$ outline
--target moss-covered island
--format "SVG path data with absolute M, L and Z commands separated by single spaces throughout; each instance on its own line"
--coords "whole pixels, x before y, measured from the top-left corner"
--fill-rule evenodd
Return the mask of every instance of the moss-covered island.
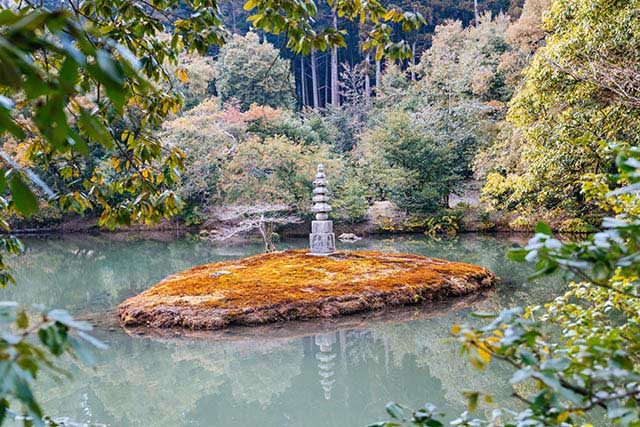
M 195 267 L 170 276 L 146 291 L 123 302 L 119 307 L 119 316 L 125 326 L 144 325 L 154 327 L 182 327 L 196 329 L 218 329 L 233 325 L 253 325 L 284 321 L 334 317 L 393 306 L 414 304 L 467 294 L 494 285 L 495 277 L 492 272 L 479 266 L 407 254 L 362 251 L 358 252 L 340 252 L 327 256 L 312 256 L 305 250 L 290 250 L 259 255 L 232 261 L 218 262 Z

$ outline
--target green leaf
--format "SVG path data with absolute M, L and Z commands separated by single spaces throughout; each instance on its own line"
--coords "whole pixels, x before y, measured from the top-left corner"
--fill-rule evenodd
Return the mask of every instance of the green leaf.
M 67 58 L 64 62 L 61 68 L 60 73 L 60 77 L 61 81 L 69 91 L 72 91 L 78 77 L 78 66 L 77 62 L 70 58 Z
M 498 314 L 489 312 L 485 312 L 475 311 L 470 313 L 471 316 L 479 318 L 486 318 L 490 319 L 498 317 Z
M 1 399 L 0 400 L 0 425 L 2 425 L 6 417 L 8 410 L 9 406 L 9 402 L 5 399 L 3 398 Z
M 82 362 L 91 367 L 95 366 L 95 359 L 94 355 L 86 344 L 79 339 L 73 336 L 69 336 L 69 342 L 74 353 Z
M 14 135 L 17 139 L 22 139 L 26 136 L 23 130 L 13 119 L 8 111 L 4 108 L 0 108 L 0 136 L 5 130 Z
M 567 369 L 570 365 L 570 360 L 567 358 L 553 358 L 555 359 L 550 359 L 544 362 L 540 367 L 542 370 L 559 371 L 563 371 Z
M 92 326 L 88 322 L 80 321 L 75 320 L 66 310 L 55 309 L 47 312 L 47 318 L 53 320 L 71 328 L 77 329 L 83 331 L 88 331 L 92 329 Z
M 33 416 L 35 422 L 36 420 L 37 425 L 43 425 L 41 420 L 42 416 L 42 411 L 39 406 L 36 402 L 33 395 L 28 383 L 23 379 L 19 377 L 16 377 L 14 387 L 16 398 L 19 400 L 27 407 L 29 415 Z
M 549 225 L 544 222 L 541 221 L 536 224 L 535 231 L 537 233 L 539 233 L 547 235 L 551 235 L 553 234 L 551 229 Z
M 389 415 L 394 419 L 402 420 L 404 417 L 404 411 L 402 407 L 396 403 L 392 402 L 389 402 L 385 407 L 386 410 Z
M 38 336 L 42 344 L 49 349 L 52 354 L 57 356 L 62 353 L 62 346 L 58 338 L 58 336 L 54 327 L 50 326 L 38 330 Z
M 533 372 L 534 371 L 530 368 L 525 368 L 518 370 L 515 372 L 510 380 L 511 385 L 512 384 L 517 384 L 528 379 L 532 376 Z
M 16 325 L 21 329 L 25 329 L 28 328 L 29 323 L 29 319 L 25 310 L 20 310 L 17 315 L 16 321 Z
M 19 173 L 13 173 L 9 184 L 11 196 L 15 206 L 18 211 L 25 216 L 29 217 L 38 211 L 38 205 L 37 198 L 28 186 L 23 181 Z
M 0 169 L 0 196 L 5 192 L 6 188 L 6 173 L 4 169 Z
M 4 49 L 0 49 L 0 55 L 3 57 L 0 60 L 0 84 L 2 84 L 10 87 L 19 85 L 21 81 L 21 72 L 19 68 L 14 61 L 10 59 L 9 55 Z
M 78 331 L 78 335 L 84 340 L 91 344 L 95 347 L 99 349 L 103 350 L 108 348 L 106 344 L 91 335 L 88 334 L 82 331 Z
M 80 116 L 78 123 L 81 130 L 92 139 L 109 149 L 113 149 L 114 145 L 111 135 L 102 122 L 85 110 L 82 110 Z
M 104 50 L 100 49 L 96 52 L 96 57 L 97 63 L 101 71 L 102 71 L 110 78 L 112 82 L 118 85 L 122 85 L 124 82 L 124 78 L 118 64 L 109 53 Z

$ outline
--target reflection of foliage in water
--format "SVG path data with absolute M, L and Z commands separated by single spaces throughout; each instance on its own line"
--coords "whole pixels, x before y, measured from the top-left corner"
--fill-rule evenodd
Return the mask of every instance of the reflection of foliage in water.
M 416 366 L 427 369 L 431 376 L 439 380 L 441 391 L 447 406 L 453 406 L 460 412 L 466 408 L 466 400 L 462 392 L 468 390 L 485 390 L 491 387 L 497 399 L 501 400 L 508 399 L 512 392 L 509 386 L 497 389 L 496 384 L 508 384 L 509 372 L 502 366 L 496 366 L 488 376 L 486 372 L 481 372 L 464 363 L 455 363 L 454 355 L 459 354 L 459 343 L 453 339 L 449 333 L 450 327 L 461 319 L 464 313 L 454 313 L 440 317 L 402 324 L 384 325 L 375 328 L 376 335 L 387 341 L 387 345 L 392 349 L 392 362 L 401 367 L 407 357 L 414 358 Z
M 61 388 L 52 383 L 42 399 L 47 407 L 72 407 L 77 410 L 64 412 L 83 418 L 83 414 L 76 400 L 81 393 L 90 390 L 92 395 L 91 408 L 101 408 L 91 421 L 110 423 L 114 425 L 161 425 L 174 426 L 184 424 L 190 412 L 194 411 L 202 397 L 219 395 L 226 387 L 232 390 L 228 398 L 248 403 L 257 401 L 263 406 L 268 405 L 273 397 L 291 387 L 291 379 L 300 373 L 302 353 L 294 342 L 272 343 L 258 343 L 247 345 L 213 344 L 209 342 L 173 343 L 154 342 L 143 338 L 133 340 L 125 335 L 119 335 L 109 343 L 114 351 L 103 355 L 94 375 L 87 371 L 86 382 L 76 381 Z

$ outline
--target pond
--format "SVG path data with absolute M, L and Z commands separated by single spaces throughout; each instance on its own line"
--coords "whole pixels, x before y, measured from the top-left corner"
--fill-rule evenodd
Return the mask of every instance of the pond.
M 492 390 L 498 403 L 509 398 L 509 369 L 498 364 L 483 373 L 473 369 L 459 353 L 459 345 L 448 336 L 453 323 L 473 322 L 472 311 L 493 311 L 522 304 L 546 302 L 562 291 L 557 279 L 526 280 L 532 269 L 506 259 L 507 248 L 526 241 L 526 236 L 492 235 L 463 235 L 451 240 L 435 241 L 420 235 L 369 238 L 348 246 L 352 248 L 407 252 L 480 264 L 494 271 L 502 280 L 495 290 L 445 303 L 349 317 L 337 322 L 313 322 L 182 336 L 172 330 L 161 334 L 143 330 L 125 331 L 117 323 L 115 307 L 126 298 L 144 290 L 167 275 L 201 263 L 238 258 L 262 251 L 260 241 L 222 244 L 203 241 L 191 236 L 108 234 L 25 239 L 29 250 L 25 255 L 11 260 L 19 285 L 2 290 L 3 299 L 41 303 L 52 308 L 66 308 L 76 316 L 96 324 L 95 335 L 109 345 L 109 350 L 98 352 L 96 370 L 70 364 L 73 380 L 58 383 L 43 376 L 36 393 L 49 414 L 73 425 L 124 426 L 256 426 L 361 427 L 384 418 L 384 404 L 392 399 L 416 407 L 430 401 L 452 416 L 465 410 L 464 390 Z M 291 239 L 280 243 L 280 249 L 305 247 L 306 239 Z

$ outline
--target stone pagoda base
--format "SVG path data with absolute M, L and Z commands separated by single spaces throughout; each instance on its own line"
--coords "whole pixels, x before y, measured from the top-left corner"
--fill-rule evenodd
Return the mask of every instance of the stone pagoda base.
M 333 222 L 330 220 L 316 220 L 312 222 L 312 231 L 310 234 L 310 253 L 313 255 L 328 255 L 335 252 L 335 235 L 333 232 Z

